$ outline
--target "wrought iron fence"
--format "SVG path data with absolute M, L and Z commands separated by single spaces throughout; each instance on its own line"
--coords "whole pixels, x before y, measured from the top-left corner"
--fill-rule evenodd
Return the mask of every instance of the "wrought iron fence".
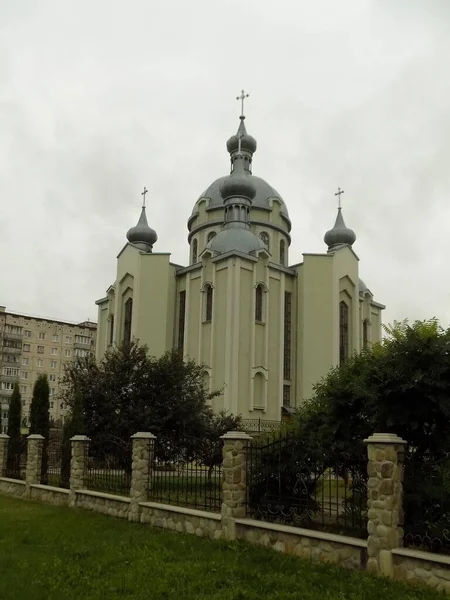
M 433 457 L 419 454 L 415 452 L 410 452 L 405 455 L 404 472 L 404 496 L 403 500 L 404 514 L 404 546 L 413 547 L 432 552 L 450 554 L 450 456 Z
M 25 436 L 20 439 L 15 439 L 11 438 L 8 443 L 8 449 L 5 473 L 5 477 L 22 480 L 25 480 L 26 474 L 27 452 L 27 440 Z
M 70 460 L 71 452 L 70 441 L 64 439 L 62 428 L 51 429 L 49 442 L 45 441 L 42 448 L 42 456 L 41 483 L 46 485 L 64 488 L 68 489 L 70 484 Z
M 365 454 L 352 457 L 328 453 L 318 448 L 309 448 L 292 432 L 281 432 L 271 439 L 256 438 L 248 446 L 248 461 L 247 484 L 248 491 L 247 514 L 253 518 L 266 521 L 289 524 L 295 526 L 332 532 L 350 534 L 364 539 L 367 535 L 367 458 Z
M 195 508 L 220 513 L 222 501 L 222 441 L 193 438 L 180 438 L 176 440 L 158 438 L 154 444 L 154 457 L 149 469 L 148 490 L 148 499 L 160 503 Z
M 278 430 L 281 426 L 282 422 L 273 420 L 266 420 L 259 418 L 257 419 L 244 419 L 241 421 L 243 430 L 247 433 L 266 433 Z
M 115 434 L 106 433 L 92 438 L 86 450 L 87 480 L 87 488 L 93 490 L 114 494 L 129 495 L 131 483 L 132 457 L 132 444 L 130 439 L 123 439 Z

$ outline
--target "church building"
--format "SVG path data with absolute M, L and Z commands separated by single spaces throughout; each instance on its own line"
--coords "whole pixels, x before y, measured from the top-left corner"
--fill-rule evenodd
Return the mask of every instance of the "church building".
M 181 266 L 171 262 L 170 253 L 153 251 L 158 235 L 148 224 L 144 205 L 137 225 L 127 232 L 127 242 L 118 255 L 116 280 L 108 289 L 105 297 L 98 301 L 97 359 L 112 345 L 135 338 L 149 347 L 150 354 L 157 356 L 177 347 L 186 357 L 204 365 L 204 381 L 208 390 L 224 390 L 212 401 L 214 410 L 225 409 L 246 419 L 278 420 L 311 396 L 314 384 L 334 366 L 343 362 L 351 355 L 381 339 L 381 312 L 384 306 L 374 301 L 372 293 L 359 277 L 359 260 L 353 249 L 355 233 L 345 225 L 340 204 L 334 226 L 325 235 L 324 253 L 304 253 L 301 262 L 292 263 L 289 255 L 291 222 L 286 204 L 277 191 L 263 179 L 253 174 L 253 158 L 257 148 L 257 141 L 247 133 L 243 111 L 237 132 L 226 142 L 230 160 L 230 173 L 215 180 L 198 199 L 188 220 L 189 265 Z

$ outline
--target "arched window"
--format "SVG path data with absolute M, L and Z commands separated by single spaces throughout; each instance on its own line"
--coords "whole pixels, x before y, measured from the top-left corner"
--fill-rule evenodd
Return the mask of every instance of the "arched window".
M 280 241 L 279 258 L 280 264 L 285 265 L 285 242 L 283 239 Z
M 125 303 L 124 310 L 124 328 L 123 339 L 126 343 L 131 341 L 131 333 L 132 317 L 133 299 L 129 298 Z
M 265 386 L 265 381 L 264 376 L 261 372 L 257 372 L 254 378 L 254 391 L 253 404 L 254 408 L 258 409 L 263 409 L 265 404 L 264 394 Z
M 363 349 L 366 350 L 368 349 L 368 333 L 369 323 L 367 319 L 366 318 L 363 322 Z
M 192 246 L 192 262 L 194 265 L 197 261 L 198 255 L 198 243 L 196 237 L 193 241 Z
M 263 320 L 263 287 L 260 283 L 256 288 L 255 297 L 255 321 L 260 322 L 264 321 Z
M 211 231 L 210 233 L 209 231 L 207 238 L 207 242 L 209 242 L 216 236 L 216 232 L 215 231 Z
M 340 364 L 342 364 L 347 360 L 348 356 L 349 334 L 349 323 L 348 325 L 349 310 L 348 305 L 343 301 L 341 301 L 339 307 L 339 344 L 340 342 L 339 351 L 339 356 Z
M 264 231 L 260 233 L 260 237 L 266 246 L 268 251 L 270 251 L 270 240 L 269 236 L 267 232 Z
M 213 297 L 213 289 L 211 285 L 207 284 L 204 289 L 204 295 L 205 293 L 204 300 L 205 304 L 204 311 L 204 321 L 209 323 L 212 319 Z

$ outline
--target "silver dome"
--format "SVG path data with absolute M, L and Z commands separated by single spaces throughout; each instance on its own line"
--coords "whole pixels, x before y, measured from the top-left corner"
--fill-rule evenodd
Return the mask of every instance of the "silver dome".
M 249 229 L 233 227 L 224 229 L 221 231 L 211 239 L 206 248 L 216 253 L 221 254 L 231 251 L 239 251 L 246 254 L 250 254 L 260 250 L 267 249 L 263 241 Z

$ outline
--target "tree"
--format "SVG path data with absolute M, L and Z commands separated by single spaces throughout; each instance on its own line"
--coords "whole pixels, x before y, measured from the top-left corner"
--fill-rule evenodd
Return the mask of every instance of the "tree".
M 295 417 L 294 424 L 298 437 L 318 446 L 330 457 L 339 453 L 353 458 L 366 452 L 363 440 L 376 431 L 396 433 L 408 442 L 405 455 L 404 505 L 406 521 L 426 524 L 429 534 L 450 527 L 450 520 L 445 515 L 450 513 L 450 409 L 450 329 L 444 330 L 435 319 L 410 323 L 406 321 L 385 328 L 386 338 L 371 350 L 352 357 L 343 365 L 332 369 L 325 378 L 315 386 L 313 398 L 302 406 Z M 365 460 L 362 464 L 365 471 Z
M 37 378 L 33 389 L 33 393 L 30 411 L 30 423 L 29 434 L 41 434 L 44 438 L 42 453 L 41 483 L 45 483 L 47 474 L 48 458 L 48 445 L 50 432 L 49 401 L 49 392 L 50 394 L 48 379 L 46 374 L 40 374 Z
M 21 442 L 21 411 L 22 407 L 21 396 L 18 383 L 16 383 L 11 397 L 8 416 L 8 424 L 7 433 L 9 437 L 8 443 L 7 470 L 10 472 L 19 472 L 20 468 Z
M 107 352 L 101 361 L 97 362 L 92 356 L 67 366 L 61 385 L 61 398 L 74 410 L 76 393 L 82 394 L 84 433 L 91 437 L 108 432 L 121 439 L 127 439 L 138 431 L 151 431 L 161 440 L 165 440 L 167 449 L 173 447 L 182 438 L 200 438 L 207 431 L 213 414 L 208 401 L 219 392 L 211 394 L 206 391 L 203 381 L 204 366 L 191 361 L 184 361 L 182 355 L 176 350 L 170 351 L 158 358 L 148 356 L 148 349 L 135 341 L 123 343 Z
M 71 452 L 71 443 L 70 441 L 73 436 L 82 434 L 84 433 L 83 416 L 83 399 L 81 391 L 79 387 L 76 387 L 74 391 L 74 398 L 70 413 L 63 427 L 61 453 L 62 451 L 61 462 L 61 482 L 63 487 L 68 487 L 70 478 Z
M 47 441 L 49 437 L 50 420 L 49 417 L 49 392 L 50 394 L 48 379 L 46 374 L 40 374 L 37 378 L 33 389 L 33 393 L 30 410 L 30 423 L 29 434 L 41 434 Z

